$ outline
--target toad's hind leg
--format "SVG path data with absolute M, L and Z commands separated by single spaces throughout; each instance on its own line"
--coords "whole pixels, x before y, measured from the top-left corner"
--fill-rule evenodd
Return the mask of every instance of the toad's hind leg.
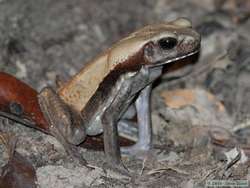
M 82 121 L 80 115 L 76 112 L 72 111 L 72 109 L 63 102 L 52 88 L 47 87 L 42 90 L 38 96 L 39 103 L 42 111 L 45 117 L 49 124 L 49 131 L 63 146 L 66 151 L 74 160 L 78 160 L 78 162 L 82 164 L 86 164 L 86 161 L 82 158 L 75 145 L 80 144 L 84 140 L 86 136 L 86 132 L 84 126 L 82 125 Z

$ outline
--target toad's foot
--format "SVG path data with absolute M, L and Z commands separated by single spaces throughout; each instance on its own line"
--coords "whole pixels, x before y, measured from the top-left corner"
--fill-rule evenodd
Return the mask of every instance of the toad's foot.
M 121 154 L 124 155 L 130 155 L 135 156 L 138 158 L 145 158 L 142 156 L 146 155 L 151 148 L 151 142 L 148 142 L 143 139 L 145 137 L 141 137 L 141 141 L 139 137 L 139 139 L 136 144 L 135 144 L 131 146 L 121 147 Z M 137 140 L 138 131 L 136 123 L 128 120 L 120 120 L 118 124 L 118 126 L 119 134 L 126 138 L 134 140 Z
M 132 146 L 126 147 L 121 147 L 121 151 L 122 155 L 128 155 L 133 156 L 139 159 L 145 159 L 148 155 L 150 151 L 151 147 L 146 144 L 142 143 L 137 143 Z
M 108 172 L 110 170 L 120 174 L 123 175 L 131 177 L 132 174 L 125 165 L 122 164 L 124 163 L 117 164 L 113 164 L 109 162 L 105 162 L 103 165 L 103 167 L 104 171 Z
M 65 151 L 70 157 L 71 161 L 78 163 L 78 164 L 86 166 L 87 164 L 86 160 L 84 159 L 78 149 L 78 147 L 72 144 L 71 144 L 68 142 L 67 141 L 61 133 L 60 131 L 54 128 L 54 129 L 51 130 L 51 133 L 62 145 Z

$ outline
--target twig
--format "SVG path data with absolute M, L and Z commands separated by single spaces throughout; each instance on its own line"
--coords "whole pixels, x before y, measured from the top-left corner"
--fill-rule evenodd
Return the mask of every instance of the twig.
M 162 168 L 154 169 L 148 172 L 147 175 L 151 175 L 157 173 L 159 173 L 163 171 L 163 172 L 168 170 L 172 170 L 178 173 L 187 175 L 191 174 L 185 171 L 180 169 L 173 166 L 167 166 L 169 167 Z
M 145 168 L 145 163 L 147 159 L 145 157 L 142 164 L 141 172 L 140 170 L 140 175 L 141 177 Z

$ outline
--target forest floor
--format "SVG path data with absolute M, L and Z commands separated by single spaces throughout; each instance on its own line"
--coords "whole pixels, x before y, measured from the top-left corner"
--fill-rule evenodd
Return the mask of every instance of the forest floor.
M 232 183 L 247 187 L 250 177 L 249 169 L 250 145 L 250 19 L 250 0 L 188 0 L 184 1 L 178 0 L 143 0 L 139 1 L 129 0 L 111 0 L 107 1 L 91 0 L 58 1 L 46 0 L 0 0 L 0 71 L 10 73 L 39 91 L 45 86 L 50 85 L 54 87 L 57 74 L 66 81 L 90 60 L 117 41 L 131 32 L 145 25 L 155 23 L 174 20 L 179 17 L 188 17 L 192 22 L 194 28 L 202 35 L 201 50 L 199 56 L 194 62 L 176 70 L 172 67 L 166 67 L 165 73 L 153 88 L 152 101 L 153 147 L 143 160 L 128 156 L 123 157 L 124 163 L 132 173 L 130 177 L 105 168 L 104 152 L 78 147 L 86 161 L 94 168 L 89 169 L 74 162 L 66 155 L 61 145 L 56 139 L 37 130 L 4 119 L 0 125 L 1 132 L 13 133 L 18 139 L 16 145 L 16 151 L 31 162 L 36 171 L 37 185 L 42 188 L 119 187 L 203 187 L 217 183 Z M 1 146 L 0 166 L 5 165 L 7 160 L 4 147 Z

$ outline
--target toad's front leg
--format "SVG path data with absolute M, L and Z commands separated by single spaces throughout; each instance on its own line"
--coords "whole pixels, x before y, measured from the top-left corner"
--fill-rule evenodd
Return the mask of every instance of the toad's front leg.
M 123 154 L 136 155 L 141 153 L 142 152 L 146 152 L 151 148 L 152 142 L 152 126 L 151 117 L 150 100 L 150 96 L 152 87 L 152 83 L 143 89 L 140 94 L 136 100 L 135 104 L 137 113 L 137 117 L 138 135 L 138 139 L 137 143 L 132 146 L 124 147 L 121 148 L 122 155 Z M 127 122 L 128 124 L 132 122 Z
M 139 92 L 148 85 L 152 83 L 149 75 L 149 70 L 147 67 L 143 67 L 137 72 L 123 74 L 120 78 L 116 83 L 116 89 L 113 93 L 112 101 L 105 110 L 101 118 L 104 134 L 104 147 L 106 155 L 108 161 L 112 166 L 123 167 L 121 160 L 120 151 L 118 140 L 118 136 L 117 125 L 122 116 L 135 97 L 138 92 Z M 151 131 L 150 134 L 151 137 Z
M 103 128 L 104 136 L 104 148 L 107 161 L 110 165 L 116 169 L 120 169 L 124 170 L 124 168 L 123 164 L 121 160 L 120 147 L 119 148 L 118 134 L 117 125 L 119 120 L 123 113 L 124 106 L 128 106 L 131 101 L 132 100 L 125 98 L 127 97 L 123 97 L 126 92 L 126 89 L 125 89 L 117 95 L 110 106 L 106 109 L 102 116 L 102 122 L 104 129 Z
M 49 130 L 52 135 L 63 145 L 66 151 L 74 160 L 78 160 L 82 164 L 86 165 L 86 161 L 82 158 L 75 145 L 77 145 L 84 141 L 86 134 L 85 128 L 82 124 L 82 120 L 79 114 L 74 111 L 61 100 L 56 93 L 52 88 L 47 87 L 42 90 L 38 96 L 40 107 L 45 117 L 49 124 Z
M 160 65 L 159 67 L 151 68 L 148 69 L 148 81 L 149 85 L 148 85 L 143 89 L 141 90 L 139 95 L 135 102 L 136 109 L 137 115 L 138 135 L 138 140 L 136 144 L 132 146 L 126 147 L 122 147 L 121 150 L 123 154 L 136 155 L 140 155 L 145 153 L 151 149 L 152 145 L 152 127 L 150 98 L 151 94 L 152 86 L 152 82 L 158 78 L 162 73 L 162 68 Z M 130 121 L 128 124 L 129 125 Z

